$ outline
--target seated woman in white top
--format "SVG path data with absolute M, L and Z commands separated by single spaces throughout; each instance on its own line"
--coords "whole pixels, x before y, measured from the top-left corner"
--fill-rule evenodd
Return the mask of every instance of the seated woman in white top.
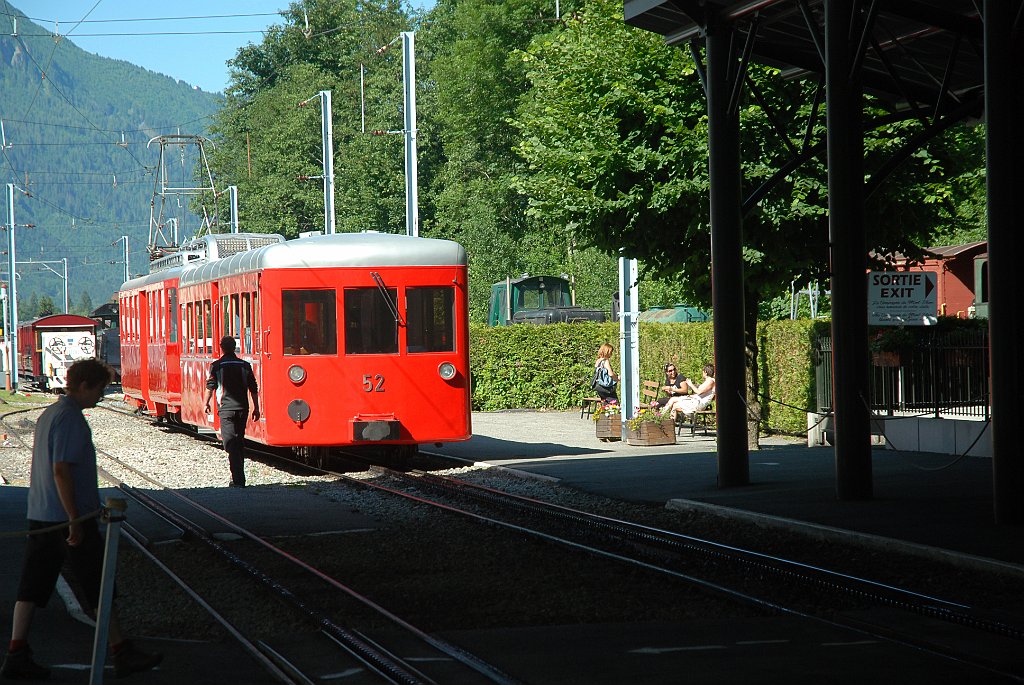
M 703 381 L 698 387 L 689 378 L 685 379 L 684 384 L 694 393 L 690 395 L 671 397 L 663 410 L 671 413 L 671 417 L 674 421 L 678 414 L 690 415 L 707 407 L 715 397 L 714 365 L 706 364 L 703 368 Z

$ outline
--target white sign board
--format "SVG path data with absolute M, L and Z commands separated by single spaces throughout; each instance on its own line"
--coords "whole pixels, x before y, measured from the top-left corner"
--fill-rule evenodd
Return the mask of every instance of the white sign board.
M 937 273 L 932 271 L 901 272 L 868 272 L 868 324 L 873 325 L 932 325 L 937 323 Z

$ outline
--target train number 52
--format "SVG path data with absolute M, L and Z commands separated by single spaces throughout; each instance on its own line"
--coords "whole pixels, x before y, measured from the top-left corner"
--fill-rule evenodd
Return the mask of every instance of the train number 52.
M 384 392 L 384 377 L 380 374 L 372 375 L 367 374 L 362 376 L 362 387 L 365 392 Z

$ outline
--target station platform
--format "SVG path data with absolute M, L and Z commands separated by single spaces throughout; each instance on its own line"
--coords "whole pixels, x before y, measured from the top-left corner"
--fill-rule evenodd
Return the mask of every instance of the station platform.
M 827 539 L 857 540 L 861 544 L 944 559 L 965 567 L 1009 572 L 1024 578 L 1024 527 L 995 525 L 993 517 L 992 459 L 917 452 L 900 452 L 879 447 L 872 449 L 873 498 L 862 501 L 840 501 L 836 494 L 835 456 L 833 447 L 808 447 L 802 439 L 763 437 L 760 449 L 749 453 L 749 486 L 718 488 L 716 436 L 683 433 L 672 446 L 631 446 L 623 442 L 602 442 L 597 438 L 593 421 L 574 412 L 507 411 L 473 414 L 473 438 L 467 442 L 445 445 L 436 452 L 489 463 L 557 481 L 567 486 L 619 500 L 657 504 L 676 509 L 703 508 L 766 525 L 795 529 Z

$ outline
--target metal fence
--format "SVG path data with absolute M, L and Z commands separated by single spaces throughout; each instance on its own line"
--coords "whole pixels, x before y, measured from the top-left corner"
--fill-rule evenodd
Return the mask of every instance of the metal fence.
M 911 414 L 952 417 L 990 418 L 989 376 L 989 357 L 987 331 L 956 331 L 952 332 L 928 332 L 913 345 L 899 353 L 873 355 L 869 383 L 869 405 L 874 414 Z M 820 414 L 830 412 L 832 403 L 832 340 L 828 337 L 821 337 L 815 342 L 814 351 L 817 408 Z

